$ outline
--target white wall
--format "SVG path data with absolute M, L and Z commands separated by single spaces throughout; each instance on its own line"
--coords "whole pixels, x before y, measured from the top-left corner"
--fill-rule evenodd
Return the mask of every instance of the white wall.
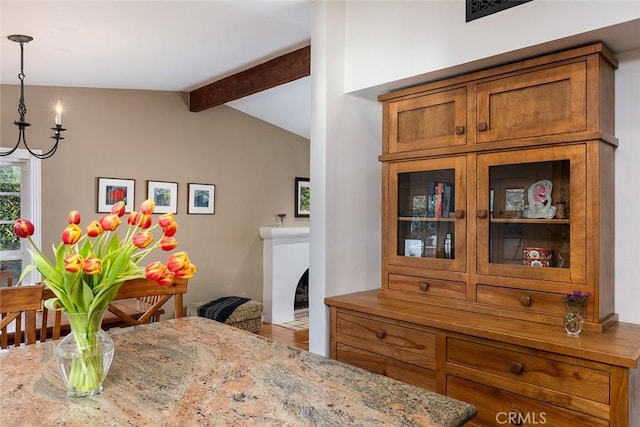
M 638 189 L 640 182 L 640 126 L 640 49 L 618 54 L 619 67 L 616 73 L 616 101 L 615 105 L 616 117 L 616 135 L 620 142 L 615 154 L 616 170 L 615 179 L 616 183 L 615 224 L 615 260 L 616 310 L 621 321 L 640 323 L 640 312 L 637 305 L 640 300 L 640 256 L 635 243 L 640 241 L 640 226 L 639 222 L 640 200 Z
M 311 175 L 314 197 L 311 221 L 310 312 L 310 350 L 320 354 L 328 354 L 328 319 L 323 297 L 379 288 L 380 284 L 380 166 L 377 160 L 381 142 L 381 110 L 374 97 L 400 82 L 404 85 L 416 83 L 427 78 L 440 78 L 490 64 L 485 57 L 496 63 L 515 60 L 523 56 L 597 40 L 600 31 L 609 35 L 610 26 L 640 18 L 639 1 L 556 1 L 536 0 L 469 23 L 464 23 L 464 0 L 410 2 L 385 1 L 314 2 L 312 33 L 312 90 Z M 616 124 L 620 145 L 617 154 L 616 270 L 617 310 L 622 320 L 640 324 L 640 314 L 635 313 L 634 302 L 640 300 L 640 287 L 634 284 L 638 277 L 638 256 L 633 244 L 640 239 L 640 227 L 634 222 L 640 203 L 634 196 L 640 171 L 634 164 L 640 153 L 639 129 L 638 54 L 630 52 L 620 56 L 620 69 L 617 76 Z M 356 91 L 362 99 L 347 95 Z

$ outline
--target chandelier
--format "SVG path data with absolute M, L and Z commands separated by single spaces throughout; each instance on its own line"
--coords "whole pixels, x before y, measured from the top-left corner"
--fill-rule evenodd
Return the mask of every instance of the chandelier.
M 8 156 L 15 152 L 22 141 L 25 147 L 31 155 L 39 159 L 46 159 L 52 156 L 57 150 L 59 141 L 65 138 L 60 134 L 67 129 L 62 128 L 61 117 L 62 109 L 59 101 L 56 107 L 55 127 L 51 128 L 54 132 L 52 137 L 56 142 L 50 150 L 42 154 L 34 152 L 28 145 L 25 130 L 31 124 L 26 121 L 26 113 L 27 113 L 24 96 L 24 81 L 25 75 L 23 70 L 24 60 L 24 44 L 33 40 L 33 37 L 25 35 L 11 35 L 7 38 L 12 41 L 20 44 L 20 74 L 17 75 L 20 80 L 21 89 L 20 92 L 20 98 L 18 106 L 19 120 L 13 122 L 18 128 L 18 139 L 16 145 L 8 151 L 0 152 L 0 156 Z

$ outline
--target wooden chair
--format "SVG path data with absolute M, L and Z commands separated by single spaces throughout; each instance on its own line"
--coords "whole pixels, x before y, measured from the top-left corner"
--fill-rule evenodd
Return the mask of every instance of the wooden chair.
M 184 279 L 177 280 L 169 286 L 160 286 L 156 282 L 145 279 L 135 279 L 122 284 L 113 302 L 109 306 L 103 322 L 103 329 L 107 330 L 112 327 L 119 327 L 144 324 L 159 318 L 164 312 L 163 306 L 173 297 L 175 308 L 175 317 L 183 317 L 183 296 L 186 292 L 188 280 Z M 42 309 L 42 320 L 40 334 L 40 341 L 44 342 L 48 337 L 55 340 L 60 338 L 61 333 L 69 330 L 69 326 L 62 317 L 62 312 L 57 310 L 52 314 L 43 304 Z M 56 296 L 48 289 L 44 289 L 42 299 L 45 300 Z
M 124 311 L 112 303 L 109 307 L 109 311 L 119 317 L 128 325 L 137 325 L 148 323 L 159 316 L 163 311 L 163 307 L 173 296 L 174 300 L 175 318 L 183 317 L 183 296 L 187 291 L 188 279 L 177 279 L 171 285 L 165 286 L 158 285 L 155 281 L 151 281 L 145 278 L 128 281 L 122 284 L 116 296 L 115 300 L 129 299 L 133 298 L 146 300 L 151 306 L 140 316 L 134 317 Z
M 0 274 L 0 287 L 11 287 L 13 284 L 13 275 L 12 271 L 1 271 Z
M 36 343 L 36 311 L 41 308 L 42 296 L 44 288 L 42 285 L 33 285 L 29 286 L 23 286 L 0 288 L 0 348 L 7 348 L 9 345 L 20 346 L 22 342 L 22 336 L 25 335 L 24 343 L 28 345 Z

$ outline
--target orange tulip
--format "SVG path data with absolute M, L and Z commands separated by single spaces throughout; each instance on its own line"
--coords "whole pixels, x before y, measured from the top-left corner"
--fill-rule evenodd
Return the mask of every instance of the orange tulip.
M 159 226 L 163 228 L 169 225 L 170 224 L 175 222 L 175 218 L 173 213 L 168 213 L 161 215 L 158 220 L 158 222 Z
M 174 281 L 174 276 L 171 272 L 167 271 L 155 281 L 162 286 L 167 286 L 171 285 Z
M 167 263 L 167 267 L 170 271 L 174 273 L 186 267 L 190 264 L 190 261 L 187 253 L 183 251 L 184 252 L 177 252 L 169 256 Z
M 162 250 L 167 251 L 173 250 L 177 247 L 178 243 L 175 238 L 164 236 L 160 242 L 160 246 Z
M 112 206 L 111 210 L 111 214 L 115 214 L 119 217 L 121 217 L 124 215 L 126 206 L 124 201 L 120 201 L 118 202 Z
M 32 236 L 34 233 L 34 225 L 29 221 L 25 219 L 17 219 L 14 224 L 14 233 L 21 238 L 26 238 Z
M 84 258 L 80 255 L 76 253 L 68 255 L 64 258 L 64 267 L 66 271 L 73 273 L 80 272 L 83 268 L 84 262 Z
M 135 226 L 137 225 L 140 219 L 140 213 L 136 211 L 132 211 L 129 215 L 127 219 L 127 223 L 130 225 Z
M 179 270 L 175 272 L 174 273 L 175 277 L 178 278 L 186 279 L 191 278 L 193 277 L 197 270 L 195 265 L 190 263 L 190 264 Z
M 65 229 L 62 234 L 62 241 L 67 245 L 73 245 L 78 242 L 82 234 L 82 230 L 80 228 L 77 224 L 72 223 L 68 225 Z
M 99 220 L 99 222 L 102 227 L 105 231 L 112 231 L 116 229 L 120 224 L 121 222 L 117 214 L 111 214 L 103 216 Z
M 178 226 L 176 222 L 171 222 L 166 226 L 162 228 L 162 231 L 165 236 L 170 237 L 174 236 L 177 231 Z
M 141 213 L 146 214 L 151 214 L 154 212 L 155 206 L 155 202 L 150 199 L 146 199 L 141 205 L 140 209 Z
M 68 223 L 71 224 L 79 224 L 81 221 L 81 217 L 79 211 L 75 210 L 71 210 L 68 216 Z
M 102 260 L 98 258 L 90 257 L 84 260 L 83 266 L 83 270 L 86 274 L 91 275 L 99 274 L 102 270 Z
M 156 261 L 147 265 L 145 269 L 145 277 L 150 280 L 156 281 L 165 274 L 167 270 L 166 266 L 162 263 L 158 261 Z
M 139 248 L 142 249 L 146 247 L 152 242 L 154 237 L 152 233 L 147 231 L 146 231 L 138 233 L 134 236 L 132 240 L 134 245 Z
M 103 232 L 103 228 L 97 220 L 94 220 L 86 227 L 88 236 L 93 238 L 98 236 Z

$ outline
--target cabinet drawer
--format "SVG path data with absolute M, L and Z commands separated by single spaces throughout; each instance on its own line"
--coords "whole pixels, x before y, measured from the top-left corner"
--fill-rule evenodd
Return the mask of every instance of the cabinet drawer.
M 563 316 L 566 310 L 561 301 L 563 294 L 559 294 L 520 289 L 499 287 L 487 285 L 477 285 L 477 303 L 484 304 L 506 308 L 524 310 L 528 312 L 533 312 L 558 316 Z
M 470 425 L 487 426 L 498 426 L 502 425 L 523 426 L 541 425 L 571 427 L 608 426 L 609 422 L 605 420 L 545 403 L 540 401 L 453 376 L 447 376 L 447 396 L 475 405 L 479 413 L 471 420 Z
M 435 366 L 436 344 L 436 337 L 433 333 L 385 322 L 375 319 L 338 312 L 336 317 L 337 321 L 336 330 L 339 336 L 339 340 L 373 352 L 412 363 L 422 365 Z
M 466 287 L 465 283 L 459 282 L 454 282 L 438 280 L 422 277 L 400 275 L 394 274 L 389 274 L 389 290 L 415 293 L 422 296 L 431 296 L 464 300 L 466 296 Z
M 466 145 L 466 88 L 459 88 L 419 96 L 414 98 L 389 103 L 389 149 L 390 153 L 413 151 L 413 150 Z
M 587 111 L 586 60 L 571 64 L 563 65 L 481 83 L 477 87 L 477 142 L 481 143 L 512 139 L 585 131 L 587 127 Z
M 609 395 L 610 379 L 607 371 L 545 358 L 531 352 L 520 352 L 496 346 L 484 341 L 480 342 L 474 342 L 450 337 L 447 341 L 447 366 L 453 365 L 464 368 L 458 370 L 468 376 L 480 379 L 484 382 L 507 389 L 512 388 L 522 390 L 521 384 L 526 384 L 577 397 L 604 404 L 609 404 Z M 564 398 L 552 392 L 547 395 L 560 399 Z
M 436 374 L 435 370 L 427 369 L 367 351 L 340 343 L 336 345 L 336 360 L 365 369 L 369 371 L 383 375 L 432 391 L 436 391 Z

